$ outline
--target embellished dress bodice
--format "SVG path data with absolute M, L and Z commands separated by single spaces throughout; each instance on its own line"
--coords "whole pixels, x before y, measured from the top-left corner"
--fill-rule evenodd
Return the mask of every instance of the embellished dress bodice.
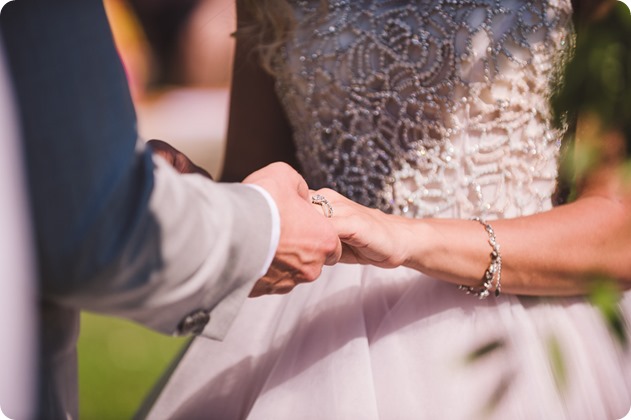
M 483 217 L 491 219 L 529 214 L 549 209 L 557 175 L 557 161 L 562 133 L 552 126 L 549 101 L 560 66 L 572 36 L 570 0 L 428 0 L 424 1 L 348 0 L 294 0 L 298 28 L 276 57 L 277 91 L 293 129 L 299 160 L 310 187 L 329 187 L 362 204 L 411 217 Z

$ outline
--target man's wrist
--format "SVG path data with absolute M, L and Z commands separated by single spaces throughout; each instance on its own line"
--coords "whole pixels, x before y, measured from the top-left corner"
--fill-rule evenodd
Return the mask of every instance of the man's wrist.
M 271 221 L 271 229 L 269 249 L 268 253 L 258 278 L 263 277 L 267 272 L 272 262 L 277 250 L 280 238 L 280 214 L 276 203 L 269 192 L 259 185 L 253 184 L 242 184 L 248 187 L 253 188 L 263 195 L 269 207 L 272 220 Z

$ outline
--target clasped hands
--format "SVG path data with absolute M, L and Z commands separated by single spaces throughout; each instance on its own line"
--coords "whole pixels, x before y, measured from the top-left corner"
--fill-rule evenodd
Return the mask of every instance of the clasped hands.
M 265 189 L 275 201 L 280 214 L 280 237 L 278 247 L 272 263 L 266 275 L 255 283 L 249 297 L 255 297 L 268 294 L 280 294 L 287 293 L 300 283 L 312 282 L 319 277 L 324 265 L 333 265 L 339 262 L 348 263 L 370 264 L 382 267 L 397 267 L 405 262 L 407 238 L 406 219 L 386 214 L 379 210 L 367 208 L 348 199 L 331 189 L 309 190 L 305 181 L 293 168 L 283 163 L 273 163 L 251 174 L 243 180 L 243 184 L 255 184 Z M 181 173 L 195 173 L 211 178 L 207 172 L 193 163 L 188 157 L 160 139 L 147 142 L 156 154 L 162 157 Z M 314 204 L 311 198 L 318 195 L 325 197 L 326 203 Z M 333 211 L 327 207 L 328 202 Z

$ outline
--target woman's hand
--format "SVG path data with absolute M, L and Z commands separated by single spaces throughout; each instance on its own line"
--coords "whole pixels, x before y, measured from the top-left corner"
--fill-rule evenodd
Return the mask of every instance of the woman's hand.
M 181 174 L 194 173 L 199 174 L 212 180 L 212 176 L 204 169 L 198 166 L 186 155 L 169 144 L 161 140 L 153 139 L 147 142 L 147 145 L 152 148 L 153 153 L 160 156 L 164 159 L 175 169 Z
M 365 207 L 350 200 L 330 189 L 322 189 L 312 193 L 324 196 L 333 208 L 331 220 L 342 242 L 343 251 L 340 262 L 351 263 L 369 264 L 387 268 L 392 268 L 402 265 L 407 261 L 409 245 L 413 242 L 410 220 L 398 216 L 388 215 L 379 210 Z

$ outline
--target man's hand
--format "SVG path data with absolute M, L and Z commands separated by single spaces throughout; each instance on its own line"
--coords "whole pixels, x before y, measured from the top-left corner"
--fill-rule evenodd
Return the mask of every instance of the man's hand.
M 212 179 L 212 176 L 207 171 L 193 163 L 187 156 L 164 141 L 154 139 L 147 141 L 147 145 L 152 149 L 154 153 L 162 157 L 175 169 L 179 172 L 184 174 L 191 173 L 196 173 Z
M 287 293 L 300 283 L 314 281 L 320 274 L 324 264 L 332 265 L 339 261 L 342 251 L 341 244 L 333 227 L 323 215 L 312 207 L 308 186 L 302 177 L 289 165 L 282 163 L 274 163 L 248 176 L 243 182 L 257 185 L 265 189 L 273 198 L 278 208 L 280 215 L 281 228 L 279 244 L 273 262 L 265 276 L 257 281 L 249 296 L 254 297 L 266 294 L 280 294 Z M 146 143 L 180 173 L 197 173 L 213 179 L 204 169 L 196 165 L 184 154 L 162 140 L 151 140 Z
M 266 294 L 276 294 L 289 293 L 298 283 L 311 282 L 318 278 L 324 264 L 333 265 L 339 261 L 341 254 L 341 245 L 336 232 L 330 222 L 322 213 L 313 208 L 308 187 L 303 178 L 287 164 L 275 163 L 249 175 L 243 182 L 258 185 L 268 191 L 276 203 L 280 213 L 281 225 L 280 241 L 272 264 L 266 275 L 256 283 L 249 296 L 254 297 Z

